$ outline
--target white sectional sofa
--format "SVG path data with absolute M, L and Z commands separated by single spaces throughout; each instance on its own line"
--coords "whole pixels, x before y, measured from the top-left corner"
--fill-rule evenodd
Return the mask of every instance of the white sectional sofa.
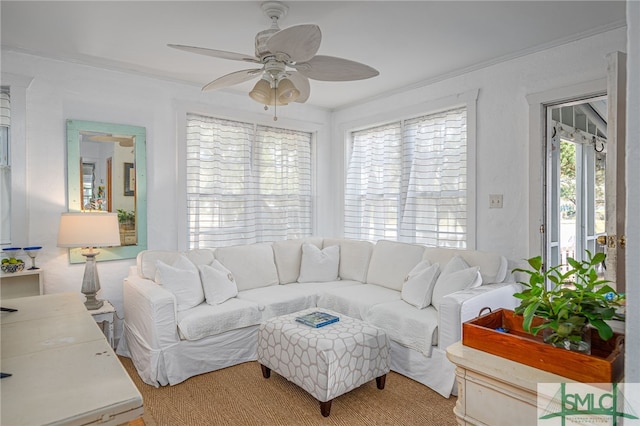
M 461 339 L 461 323 L 477 316 L 481 308 L 514 308 L 518 301 L 512 296 L 521 286 L 513 281 L 507 259 L 499 255 L 480 251 L 443 249 L 390 241 L 368 242 L 355 240 L 311 238 L 185 252 L 147 250 L 141 253 L 124 282 L 124 326 L 117 353 L 131 358 L 141 378 L 147 383 L 155 386 L 180 383 L 192 376 L 256 359 L 258 326 L 263 320 L 313 307 L 324 308 L 366 321 L 385 330 L 391 339 L 391 369 L 431 388 L 446 397 L 455 392 L 454 366 L 445 357 L 445 347 Z

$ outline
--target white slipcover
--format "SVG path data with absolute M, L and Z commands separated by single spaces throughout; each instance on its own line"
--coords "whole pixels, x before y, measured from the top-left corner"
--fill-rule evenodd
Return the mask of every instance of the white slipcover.
M 381 240 L 377 242 L 373 250 L 367 275 L 367 284 L 374 284 L 395 290 L 400 291 L 407 275 L 422 259 L 424 251 L 423 246 L 392 241 Z
M 154 282 L 156 260 L 171 263 L 180 256 L 180 252 L 147 250 L 139 254 L 136 267 L 131 267 L 123 288 L 124 310 L 123 333 L 117 350 L 118 354 L 131 357 L 138 372 L 145 382 L 154 386 L 179 383 L 195 375 L 257 359 L 257 324 L 256 309 L 260 316 L 259 321 L 317 306 L 371 322 L 386 330 L 391 340 L 392 355 L 391 364 L 392 369 L 430 387 L 446 397 L 455 392 L 453 365 L 446 359 L 445 352 L 447 346 L 461 338 L 461 322 L 474 318 L 482 307 L 514 307 L 518 302 L 512 295 L 521 288 L 513 282 L 493 283 L 489 280 L 507 277 L 504 258 L 498 255 L 473 251 L 426 248 L 420 245 L 380 241 L 373 246 L 367 242 L 333 239 L 310 238 L 288 243 L 256 244 L 207 250 L 191 250 L 184 254 L 196 265 L 210 264 L 215 257 L 233 274 L 239 289 L 238 296 L 215 306 L 197 306 L 187 311 L 177 312 L 175 295 Z M 424 258 L 444 265 L 454 254 L 459 254 L 471 266 L 479 266 L 484 283 L 480 287 L 458 291 L 443 297 L 435 324 L 432 305 L 420 310 L 401 300 L 401 291 L 406 275 Z M 340 245 L 340 280 L 328 282 L 285 283 L 298 273 L 302 242 L 310 240 L 317 246 Z M 247 302 L 247 311 L 242 313 L 234 311 Z

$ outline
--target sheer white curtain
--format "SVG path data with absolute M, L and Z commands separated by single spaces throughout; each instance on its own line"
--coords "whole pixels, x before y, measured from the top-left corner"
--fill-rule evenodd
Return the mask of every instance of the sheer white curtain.
M 353 133 L 351 153 L 347 171 L 345 192 L 344 237 L 375 241 L 381 239 L 397 240 L 402 186 L 402 154 L 401 123 L 398 122 Z
M 422 243 L 431 246 L 465 248 L 467 228 L 467 166 L 466 135 L 466 109 L 463 108 L 406 121 L 403 136 L 405 143 L 405 159 L 411 162 L 407 194 L 401 221 L 400 239 Z
M 190 248 L 218 247 L 300 237 L 310 235 L 312 231 L 311 216 L 311 150 L 312 134 L 308 133 L 221 119 L 188 113 L 187 118 L 187 196 L 189 243 Z
M 467 168 L 466 107 L 420 117 L 360 131 L 353 132 L 345 192 L 345 236 L 370 240 L 387 239 L 422 243 L 431 246 L 466 247 L 467 219 Z

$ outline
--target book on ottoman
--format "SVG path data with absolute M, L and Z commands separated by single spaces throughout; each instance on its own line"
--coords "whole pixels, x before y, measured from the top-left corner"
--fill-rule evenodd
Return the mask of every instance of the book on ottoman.
M 311 327 L 317 328 L 322 327 L 335 322 L 339 321 L 339 317 L 323 312 L 316 311 L 299 317 L 296 317 L 296 321 L 302 323 Z

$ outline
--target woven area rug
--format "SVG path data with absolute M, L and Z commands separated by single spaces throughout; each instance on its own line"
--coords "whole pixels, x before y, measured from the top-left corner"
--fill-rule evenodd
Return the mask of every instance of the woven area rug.
M 456 397 L 445 398 L 423 385 L 394 372 L 387 375 L 385 389 L 378 390 L 374 380 L 333 400 L 330 417 L 322 418 L 318 401 L 302 389 L 273 372 L 270 379 L 263 379 L 258 362 L 250 362 L 193 377 L 178 385 L 156 388 L 142 382 L 129 358 L 119 358 L 143 396 L 145 413 L 143 418 L 146 426 L 215 425 L 372 425 L 430 425 L 439 426 L 456 425 L 453 409 Z

